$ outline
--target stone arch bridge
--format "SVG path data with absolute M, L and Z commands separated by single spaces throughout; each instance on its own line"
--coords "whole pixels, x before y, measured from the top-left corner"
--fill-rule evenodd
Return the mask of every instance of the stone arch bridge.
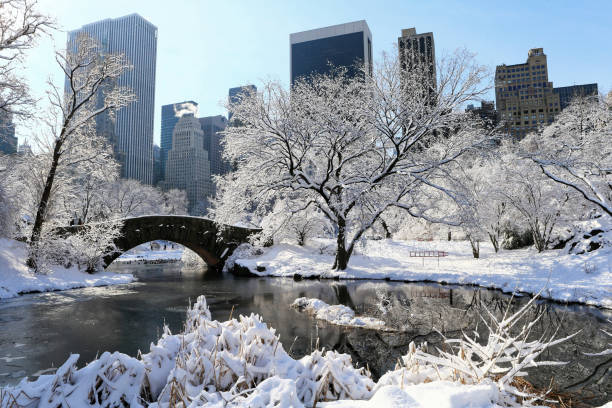
M 209 268 L 220 272 L 226 260 L 238 245 L 247 241 L 250 235 L 260 232 L 260 229 L 255 229 L 219 224 L 207 218 L 190 216 L 161 215 L 159 216 L 143 216 L 123 219 L 121 235 L 114 242 L 118 251 L 103 258 L 105 267 L 125 252 L 141 244 L 156 240 L 167 240 L 183 245 L 196 253 L 205 261 Z M 67 233 L 72 232 L 79 228 L 86 228 L 86 225 L 61 228 Z

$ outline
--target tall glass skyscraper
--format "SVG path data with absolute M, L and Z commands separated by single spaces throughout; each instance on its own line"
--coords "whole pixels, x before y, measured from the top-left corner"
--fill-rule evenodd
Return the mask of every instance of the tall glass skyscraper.
M 0 110 L 0 152 L 7 154 L 12 154 L 17 152 L 17 138 L 15 135 L 15 123 L 14 125 L 12 114 L 6 111 Z
M 121 163 L 121 177 L 135 179 L 150 185 L 153 181 L 153 147 L 154 101 L 156 66 L 157 36 L 157 28 L 138 14 L 132 14 L 115 19 L 107 19 L 85 25 L 78 29 L 68 32 L 68 49 L 74 48 L 78 34 L 85 33 L 99 41 L 103 53 L 124 53 L 134 68 L 125 72 L 118 81 L 117 85 L 131 88 L 136 95 L 136 101 L 124 108 L 119 110 L 114 123 L 105 115 L 97 118 L 97 132 L 105 135 L 112 144 L 117 160 Z
M 243 96 L 247 96 L 251 94 L 257 94 L 257 87 L 254 85 L 243 85 L 245 86 L 234 87 L 229 89 L 229 100 L 230 104 L 234 104 L 239 102 Z M 228 113 L 228 120 L 231 120 L 233 114 L 230 109 Z
M 307 77 L 313 74 L 323 74 L 329 72 L 330 64 L 335 67 L 347 67 L 349 76 L 357 75 L 361 70 L 355 64 L 364 64 L 368 72 L 372 73 L 372 35 L 365 20 L 359 21 L 290 34 L 291 81 L 292 85 L 298 77 Z
M 571 102 L 574 97 L 598 96 L 598 86 L 596 82 L 591 84 L 575 85 L 571 86 L 559 87 L 555 87 L 553 90 L 554 93 L 559 95 L 560 99 L 560 109 L 562 110 L 566 108 Z
M 172 146 L 172 140 L 174 128 L 182 115 L 187 112 L 196 115 L 198 104 L 193 101 L 184 101 L 184 102 L 162 105 L 161 110 L 160 156 L 161 172 L 163 178 L 165 174 L 165 169 L 168 153 Z

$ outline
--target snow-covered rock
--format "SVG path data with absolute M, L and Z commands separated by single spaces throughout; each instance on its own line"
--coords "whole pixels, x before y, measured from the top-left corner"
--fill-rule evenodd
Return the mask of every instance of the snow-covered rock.
M 308 298 L 302 297 L 296 299 L 291 306 L 297 309 L 302 310 L 312 315 L 316 318 L 334 324 L 351 327 L 359 327 L 382 330 L 390 330 L 383 320 L 365 316 L 355 316 L 355 312 L 349 307 L 342 305 L 329 305 L 321 300 L 314 298 Z

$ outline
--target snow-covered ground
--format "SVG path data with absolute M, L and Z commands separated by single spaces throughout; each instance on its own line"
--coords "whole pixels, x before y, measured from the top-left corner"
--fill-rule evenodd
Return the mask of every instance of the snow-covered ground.
M 355 312 L 349 307 L 342 305 L 330 305 L 319 299 L 302 297 L 296 299 L 291 306 L 301 311 L 304 311 L 312 315 L 317 319 L 326 321 L 333 324 L 351 327 L 358 327 L 382 330 L 392 330 L 385 327 L 385 322 L 379 319 L 365 316 L 355 316 Z
M 334 245 L 332 241 L 318 239 L 304 247 L 288 244 L 280 244 L 257 251 L 257 256 L 245 248 L 238 248 L 234 261 L 239 265 L 248 268 L 252 273 L 263 276 L 294 276 L 349 279 L 386 279 L 404 281 L 430 281 L 457 284 L 474 284 L 484 287 L 501 289 L 506 292 L 536 293 L 543 289 L 541 297 L 563 301 L 572 301 L 612 308 L 612 248 L 601 249 L 581 255 L 569 254 L 562 250 L 552 250 L 539 253 L 532 248 L 507 251 L 503 250 L 495 254 L 490 243 L 481 243 L 481 259 L 474 259 L 468 241 L 432 241 L 428 242 L 414 241 L 374 240 L 366 241 L 351 258 L 347 271 L 332 271 Z M 410 257 L 413 251 L 445 251 L 448 256 L 440 258 Z
M 375 383 L 364 368 L 355 368 L 350 356 L 333 351 L 318 350 L 298 360 L 291 358 L 284 349 L 273 329 L 268 327 L 258 315 L 243 316 L 223 322 L 212 320 L 204 297 L 200 296 L 194 306 L 188 310 L 184 333 L 172 335 L 166 326 L 162 337 L 150 346 L 150 352 L 134 358 L 118 352 L 106 352 L 83 368 L 77 369 L 78 355 L 74 354 L 52 375 L 42 375 L 32 383 L 24 379 L 16 386 L 0 389 L 0 406 L 99 406 L 122 406 L 158 408 L 182 407 L 233 407 L 237 408 L 290 407 L 296 408 L 318 406 L 330 408 L 359 407 L 375 408 L 382 407 L 445 408 L 477 407 L 482 408 L 519 407 L 515 386 L 488 376 L 481 378 L 462 373 L 413 345 L 395 369 L 386 373 Z M 503 365 L 494 373 L 510 371 L 513 366 Z
M 127 263 L 173 261 L 180 261 L 185 248 L 181 245 L 175 244 L 173 248 L 171 244 L 167 244 L 166 249 L 163 249 L 163 243 L 161 243 L 159 249 L 151 249 L 150 243 L 145 243 L 134 248 L 124 253 L 113 262 Z
M 33 274 L 25 264 L 26 258 L 26 245 L 21 242 L 0 237 L 0 299 L 15 297 L 21 293 L 34 292 L 42 292 L 94 286 L 102 286 L 127 283 L 132 282 L 134 278 L 131 274 L 120 274 L 108 272 L 100 272 L 91 275 L 74 267 L 66 268 L 59 265 L 46 274 Z

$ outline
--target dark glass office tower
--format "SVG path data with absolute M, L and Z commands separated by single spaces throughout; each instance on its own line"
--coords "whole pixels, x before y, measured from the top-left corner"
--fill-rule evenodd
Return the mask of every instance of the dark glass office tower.
M 575 85 L 571 86 L 561 87 L 555 87 L 553 90 L 554 93 L 559 95 L 560 109 L 562 110 L 566 108 L 571 102 L 574 97 L 593 96 L 598 95 L 598 86 L 596 82 L 591 84 Z
M 184 101 L 184 102 L 162 105 L 161 112 L 161 122 L 160 145 L 160 162 L 162 178 L 165 176 L 165 166 L 167 159 L 168 152 L 172 147 L 172 137 L 174 128 L 183 113 L 187 112 L 197 114 L 197 110 L 198 104 L 193 101 Z
M 12 113 L 0 110 L 0 152 L 7 154 L 13 154 L 17 152 L 17 138 L 15 135 L 15 127 L 12 116 Z
M 124 53 L 134 68 L 126 71 L 119 79 L 117 85 L 131 88 L 136 95 L 136 101 L 118 111 L 115 121 L 111 121 L 108 115 L 99 115 L 96 121 L 97 132 L 104 135 L 112 144 L 117 160 L 121 163 L 121 177 L 136 179 L 148 184 L 153 183 L 153 134 L 157 39 L 157 28 L 137 13 L 114 19 L 107 19 L 85 25 L 78 29 L 68 32 L 68 49 L 75 50 L 78 34 L 85 33 L 99 41 L 103 53 Z
M 203 144 L 204 149 L 209 152 L 211 175 L 222 175 L 230 171 L 229 163 L 225 162 L 222 157 L 223 149 L 221 144 L 222 136 L 221 132 L 223 132 L 227 125 L 227 119 L 221 115 L 213 116 L 199 118 L 202 129 L 204 133 Z
M 241 96 L 251 93 L 256 93 L 258 88 L 254 85 L 246 85 L 244 86 L 235 87 L 229 89 L 229 100 L 230 104 L 233 104 L 239 102 Z M 231 109 L 228 113 L 228 120 L 231 120 L 232 114 Z
M 291 81 L 292 85 L 296 79 L 302 77 L 307 77 L 313 74 L 323 74 L 329 72 L 330 66 L 339 67 L 347 67 L 349 76 L 353 76 L 361 72 L 360 68 L 355 64 L 364 64 L 370 74 L 372 70 L 372 35 L 365 20 L 290 34 Z

